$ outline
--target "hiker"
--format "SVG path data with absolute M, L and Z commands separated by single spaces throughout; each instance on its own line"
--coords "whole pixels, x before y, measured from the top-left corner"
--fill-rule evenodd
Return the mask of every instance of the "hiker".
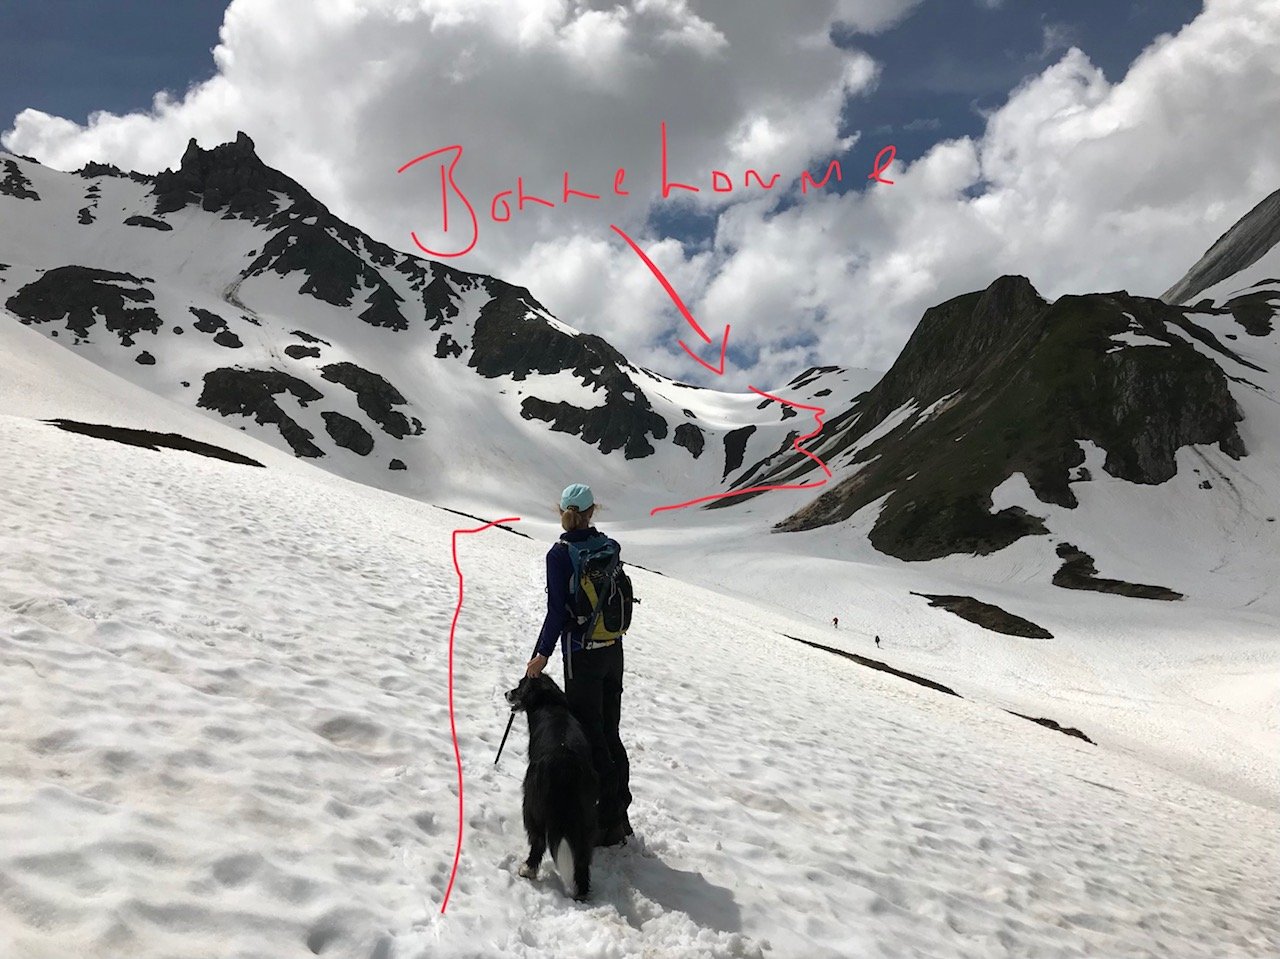
M 833 617 L 833 626 L 834 628 L 838 628 L 838 617 Z
M 877 634 L 874 638 L 875 646 L 880 649 L 881 642 L 880 638 Z
M 629 787 L 629 760 L 619 732 L 624 663 L 622 637 L 600 639 L 603 629 L 595 628 L 591 641 L 585 636 L 591 622 L 581 622 L 572 614 L 570 589 L 574 576 L 574 557 L 587 556 L 586 550 L 600 549 L 615 557 L 621 548 L 616 541 L 599 533 L 591 523 L 597 507 L 590 487 L 579 483 L 564 488 L 559 507 L 563 535 L 546 553 L 548 609 L 533 658 L 527 664 L 526 675 L 537 676 L 543 671 L 557 642 L 561 647 L 565 670 L 565 691 L 572 711 L 584 728 L 592 745 L 592 759 L 600 782 L 598 846 L 622 844 L 633 832 L 627 812 L 632 799 Z

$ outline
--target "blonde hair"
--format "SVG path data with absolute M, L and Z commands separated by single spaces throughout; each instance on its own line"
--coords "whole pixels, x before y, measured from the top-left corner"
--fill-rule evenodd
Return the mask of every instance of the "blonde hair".
M 597 506 L 594 504 L 584 511 L 579 511 L 576 506 L 571 506 L 567 509 L 560 510 L 560 517 L 562 528 L 566 531 L 572 531 L 586 529 L 592 525 L 592 520 Z

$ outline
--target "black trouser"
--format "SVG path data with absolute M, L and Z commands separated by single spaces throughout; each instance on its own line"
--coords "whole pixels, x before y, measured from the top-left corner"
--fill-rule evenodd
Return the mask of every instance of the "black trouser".
M 624 821 L 632 798 L 629 788 L 629 761 L 619 734 L 620 711 L 623 682 L 624 656 L 620 641 L 606 647 L 574 651 L 572 655 L 572 678 L 566 676 L 565 689 L 572 712 L 584 728 L 592 747 L 593 763 L 600 781 L 599 824 L 603 832 Z

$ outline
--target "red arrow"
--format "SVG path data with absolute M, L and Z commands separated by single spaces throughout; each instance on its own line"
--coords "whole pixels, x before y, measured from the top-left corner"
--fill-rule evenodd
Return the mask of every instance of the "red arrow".
M 706 345 L 712 343 L 712 338 L 703 330 L 677 292 L 659 268 L 632 239 L 616 225 L 610 227 L 625 241 L 654 275 L 685 319 Z M 712 365 L 698 356 L 684 341 L 677 341 L 687 354 L 706 369 L 718 375 L 724 375 L 725 359 L 730 331 L 730 325 L 726 324 L 723 334 L 718 367 Z

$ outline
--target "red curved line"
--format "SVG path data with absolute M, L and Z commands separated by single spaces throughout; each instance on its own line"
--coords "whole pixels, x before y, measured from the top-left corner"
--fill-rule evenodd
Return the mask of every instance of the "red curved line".
M 749 389 L 758 394 L 781 403 L 792 407 L 814 411 L 817 428 L 812 432 L 796 438 L 793 442 L 793 447 L 798 452 L 814 461 L 823 470 L 827 477 L 832 477 L 832 472 L 822 460 L 814 454 L 800 447 L 799 443 L 817 436 L 823 428 L 822 416 L 826 415 L 826 410 L 821 407 L 803 404 L 787 400 L 758 389 L 749 385 Z
M 744 489 L 718 493 L 700 497 L 682 503 L 658 506 L 650 509 L 650 516 L 669 510 L 675 510 L 710 501 L 760 492 L 776 490 L 799 490 L 816 488 L 826 484 L 827 478 L 813 482 L 798 484 L 780 484 L 757 486 Z M 796 437 L 792 445 L 795 450 L 816 463 L 829 478 L 833 475 L 831 470 L 818 456 L 802 448 L 799 444 L 820 434 L 824 426 L 822 418 L 826 413 L 825 408 L 796 402 L 768 393 L 753 386 L 749 386 L 750 390 L 760 395 L 788 406 L 813 411 L 817 428 L 805 435 Z
M 760 486 L 739 490 L 707 495 L 683 503 L 660 506 L 652 508 L 649 515 L 653 516 L 662 511 L 680 509 L 700 503 L 725 498 L 759 492 L 775 490 L 799 490 L 816 488 L 826 484 L 827 480 L 823 479 L 815 482 L 800 484 L 785 484 Z
M 458 581 L 458 599 L 450 630 L 448 660 L 448 696 L 450 727 L 455 757 L 458 782 L 458 831 L 453 865 L 441 908 L 441 914 L 445 912 L 457 873 L 462 845 L 464 812 L 462 763 L 455 722 L 453 670 L 455 633 L 463 602 L 463 577 L 457 554 L 457 538 L 460 533 L 464 534 L 481 532 L 496 525 L 520 521 L 520 517 L 511 517 L 493 521 L 472 529 L 457 529 L 452 532 L 451 539 L 453 562 Z

